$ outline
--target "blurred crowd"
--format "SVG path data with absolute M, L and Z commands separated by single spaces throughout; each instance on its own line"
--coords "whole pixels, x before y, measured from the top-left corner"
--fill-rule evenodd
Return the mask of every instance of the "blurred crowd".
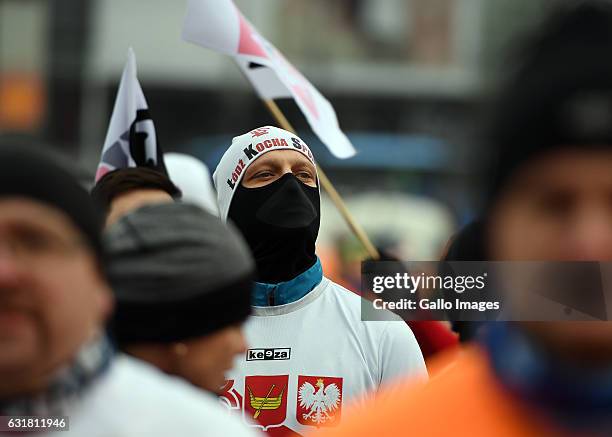
M 320 174 L 311 147 L 296 134 L 274 126 L 255 126 L 248 132 L 237 132 L 211 175 L 199 159 L 181 154 L 157 154 L 121 168 L 99 172 L 94 186 L 83 187 L 79 169 L 66 158 L 42 149 L 9 143 L 0 146 L 0 417 L 69 417 L 69 431 L 36 430 L 44 435 L 107 436 L 244 436 L 257 434 L 331 436 L 612 436 L 612 326 L 607 322 L 478 322 L 406 321 L 391 313 L 385 321 L 363 321 L 360 264 L 367 256 L 353 240 L 337 241 L 338 253 L 330 254 L 316 244 L 327 217 L 322 212 Z M 486 200 L 476 219 L 458 231 L 435 258 L 451 261 L 610 261 L 612 251 L 612 3 L 592 0 L 561 6 L 519 44 L 482 121 L 480 188 Z M 411 256 L 394 236 L 398 229 L 374 241 L 384 261 Z M 408 216 L 396 202 L 398 217 Z M 378 215 L 368 200 L 369 216 Z

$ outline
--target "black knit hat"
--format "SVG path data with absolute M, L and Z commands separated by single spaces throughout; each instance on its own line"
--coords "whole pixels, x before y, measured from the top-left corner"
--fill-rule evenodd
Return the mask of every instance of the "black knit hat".
M 612 146 L 612 6 L 609 2 L 589 1 L 572 4 L 556 11 L 525 43 L 520 58 L 513 61 L 518 67 L 508 80 L 495 104 L 494 117 L 488 129 L 488 145 L 493 151 L 492 160 L 488 163 L 489 207 L 518 167 L 534 157 L 563 146 L 587 147 Z
M 105 239 L 108 244 L 110 281 L 116 296 L 116 308 L 111 331 L 120 345 L 151 342 L 172 342 L 202 336 L 232 324 L 244 321 L 250 312 L 254 265 L 248 248 L 237 232 L 195 205 L 179 203 L 148 205 L 123 217 L 106 232 Z
M 2 145 L 0 149 L 0 197 L 22 197 L 44 203 L 66 214 L 92 248 L 101 263 L 104 258 L 101 241 L 102 219 L 86 190 L 80 186 L 73 174 L 77 170 L 68 168 L 61 162 L 61 157 L 48 152 L 21 145 L 17 146 Z

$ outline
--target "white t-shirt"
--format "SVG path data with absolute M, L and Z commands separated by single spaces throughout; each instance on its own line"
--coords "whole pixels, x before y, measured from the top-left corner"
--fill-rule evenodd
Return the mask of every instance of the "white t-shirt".
M 288 429 L 300 434 L 318 427 L 333 426 L 339 423 L 344 405 L 349 401 L 364 400 L 365 394 L 396 378 L 411 375 L 422 378 L 428 378 L 422 353 L 410 328 L 397 316 L 394 321 L 365 322 L 361 320 L 361 298 L 324 277 L 321 283 L 300 300 L 284 305 L 265 307 L 254 307 L 254 314 L 246 321 L 245 328 L 249 349 L 245 355 L 237 358 L 231 371 L 221 399 L 229 408 L 242 411 L 243 420 L 271 434 L 287 433 Z
M 149 364 L 120 354 L 113 362 L 110 369 L 97 381 L 79 405 L 69 412 L 69 430 L 52 433 L 52 437 L 67 437 L 71 436 L 92 437 L 179 436 L 183 437 L 200 436 L 237 436 L 241 437 L 254 436 L 258 434 L 244 425 L 239 419 L 228 414 L 227 409 L 219 405 L 218 400 L 211 395 L 194 387 L 180 379 L 164 374 Z

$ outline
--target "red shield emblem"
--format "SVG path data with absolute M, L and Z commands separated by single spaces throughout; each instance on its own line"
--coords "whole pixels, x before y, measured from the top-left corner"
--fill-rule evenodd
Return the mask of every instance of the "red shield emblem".
M 337 425 L 340 421 L 342 402 L 342 378 L 319 376 L 302 376 L 301 374 L 298 378 L 298 391 L 296 412 L 297 416 L 297 420 L 300 424 L 318 427 Z
M 287 401 L 288 375 L 275 375 L 273 376 L 249 376 L 245 377 L 244 403 L 244 414 L 250 421 L 254 421 L 260 424 L 264 431 L 269 427 L 280 426 L 286 418 L 287 406 Z

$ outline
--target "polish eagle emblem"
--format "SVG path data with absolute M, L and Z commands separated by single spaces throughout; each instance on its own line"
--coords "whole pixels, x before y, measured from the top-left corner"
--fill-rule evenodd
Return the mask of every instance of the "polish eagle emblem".
M 313 423 L 317 425 L 323 424 L 327 421 L 334 420 L 333 412 L 338 408 L 341 400 L 341 391 L 336 383 L 331 383 L 325 386 L 323 378 L 318 378 L 314 387 L 310 382 L 304 382 L 300 387 L 298 391 L 298 400 L 301 408 L 308 412 L 302 414 L 302 419 Z

